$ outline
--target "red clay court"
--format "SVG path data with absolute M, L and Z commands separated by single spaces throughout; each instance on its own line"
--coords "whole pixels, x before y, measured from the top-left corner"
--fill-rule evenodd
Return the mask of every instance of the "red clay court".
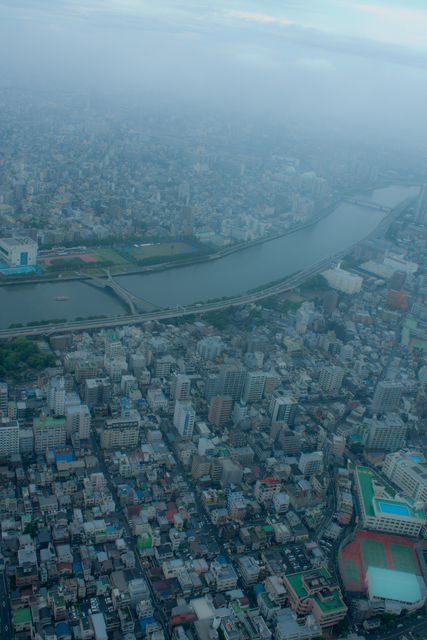
M 365 591 L 365 580 L 366 572 L 369 566 L 388 569 L 421 575 L 420 569 L 415 550 L 420 543 L 418 541 L 414 543 L 411 539 L 406 537 L 360 530 L 356 530 L 352 541 L 342 548 L 339 558 L 339 565 L 342 578 L 346 589 L 350 591 Z
M 47 266 L 51 266 L 52 261 L 61 260 L 65 262 L 69 260 L 78 258 L 87 263 L 96 262 L 100 262 L 100 257 L 96 254 L 92 253 L 90 254 L 76 254 L 57 256 L 53 256 L 40 259 L 40 262 L 42 262 Z

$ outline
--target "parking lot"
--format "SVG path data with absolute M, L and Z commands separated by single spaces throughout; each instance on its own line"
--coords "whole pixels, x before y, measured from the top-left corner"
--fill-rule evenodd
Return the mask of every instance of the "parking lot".
M 297 573 L 309 569 L 311 565 L 308 559 L 302 546 L 296 546 L 294 547 L 285 549 L 283 553 L 284 563 L 286 565 L 287 573 Z

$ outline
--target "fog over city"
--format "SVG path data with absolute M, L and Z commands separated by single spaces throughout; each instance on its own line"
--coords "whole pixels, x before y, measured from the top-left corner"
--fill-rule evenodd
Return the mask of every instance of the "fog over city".
M 167 0 L 158 3 L 139 0 L 4 0 L 0 6 L 2 25 L 2 77 L 12 82 L 36 85 L 45 81 L 68 84 L 71 91 L 90 86 L 112 91 L 125 102 L 142 100 L 146 103 L 165 100 L 173 103 L 224 109 L 238 109 L 321 126 L 345 123 L 346 127 L 379 129 L 386 135 L 414 134 L 418 141 L 425 141 L 424 115 L 427 87 L 426 77 L 427 59 L 427 15 L 424 3 L 416 0 L 361 3 L 342 0 L 254 1 L 176 2 Z

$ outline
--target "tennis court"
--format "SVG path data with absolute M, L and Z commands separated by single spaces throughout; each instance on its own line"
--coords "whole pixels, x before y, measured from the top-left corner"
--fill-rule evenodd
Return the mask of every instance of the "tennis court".
M 360 541 L 362 550 L 365 572 L 366 572 L 369 566 L 387 569 L 388 565 L 384 545 L 381 541 L 377 541 L 363 538 Z
M 360 583 L 360 577 L 358 564 L 357 560 L 345 559 L 344 562 L 345 571 L 347 579 L 350 582 Z
M 115 250 L 107 247 L 108 248 L 101 248 L 96 251 L 97 255 L 101 257 L 104 260 L 111 262 L 115 265 L 126 264 L 130 264 L 130 261 L 126 257 Z
M 412 573 L 418 575 L 418 570 L 414 555 L 412 548 L 407 546 L 394 544 L 389 544 L 389 547 L 393 564 L 394 570 L 408 573 Z

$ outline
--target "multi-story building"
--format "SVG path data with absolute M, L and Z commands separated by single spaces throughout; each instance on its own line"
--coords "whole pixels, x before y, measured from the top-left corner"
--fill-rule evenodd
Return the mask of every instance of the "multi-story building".
M 231 395 L 226 395 L 224 396 L 218 396 L 212 397 L 210 402 L 208 418 L 209 422 L 217 426 L 221 426 L 227 423 L 230 419 L 232 408 L 233 401 Z
M 287 598 L 287 591 L 283 583 L 283 578 L 277 575 L 271 575 L 266 578 L 265 584 L 265 588 L 266 592 L 272 594 L 274 601 L 282 607 L 286 604 Z
M 233 400 L 241 400 L 246 374 L 246 370 L 243 366 L 236 364 L 221 364 L 220 367 L 218 382 L 218 395 L 223 396 L 231 396 Z
M 275 495 L 281 492 L 282 488 L 280 481 L 272 477 L 267 477 L 261 480 L 257 480 L 254 491 L 254 495 L 257 501 L 261 504 L 268 500 L 273 500 Z
M 242 394 L 243 399 L 247 402 L 253 402 L 255 403 L 260 401 L 263 393 L 266 375 L 265 371 L 248 371 L 246 374 L 244 386 Z
M 397 414 L 391 414 L 383 421 L 375 419 L 365 419 L 364 421 L 368 426 L 369 429 L 366 441 L 366 449 L 384 449 L 388 451 L 394 451 L 400 448 L 404 443 L 407 429 L 406 425 Z
M 408 497 L 402 497 L 373 471 L 368 468 L 356 467 L 355 474 L 355 486 L 360 519 L 362 528 L 396 534 L 417 537 L 427 521 L 423 509 L 424 502 L 414 500 Z
M 8 413 L 7 414 L 8 406 L 8 387 L 7 383 L 1 382 L 0 383 L 0 411 L 4 417 L 7 417 Z
M 279 422 L 283 422 L 289 426 L 293 426 L 295 422 L 295 418 L 297 413 L 298 405 L 297 401 L 282 390 L 284 389 L 275 389 L 272 393 L 269 408 L 269 413 L 271 417 L 271 423 Z
M 106 420 L 105 424 L 101 427 L 100 442 L 101 448 L 105 449 L 118 448 L 132 448 L 137 446 L 139 441 L 140 419 L 139 413 L 133 410 L 125 411 L 123 417 Z
M 173 421 L 174 425 L 181 436 L 185 440 L 191 440 L 192 437 L 195 419 L 195 412 L 190 400 L 176 400 Z
M 297 618 L 297 615 L 289 608 L 285 608 L 276 616 L 275 640 L 311 640 L 322 635 L 322 630 L 319 624 L 317 624 L 314 618 L 311 614 L 305 617 L 305 619 Z
M 332 436 L 332 440 L 329 452 L 330 454 L 338 457 L 342 457 L 344 453 L 346 442 L 345 437 L 333 434 Z
M 111 394 L 111 383 L 109 379 L 100 378 L 84 379 L 84 403 L 91 409 L 95 406 L 99 406 L 103 404 L 107 404 L 110 402 Z
M 327 365 L 322 368 L 319 379 L 319 384 L 324 391 L 329 392 L 333 392 L 338 391 L 341 387 L 343 381 L 344 375 L 344 369 L 338 366 L 331 366 Z
M 388 454 L 385 459 L 382 470 L 385 476 L 402 490 L 404 494 L 417 501 L 427 502 L 427 473 L 425 467 L 426 461 L 423 452 L 399 451 L 397 452 Z
M 306 476 L 319 473 L 323 470 L 323 451 L 316 451 L 318 452 L 306 453 L 302 453 L 299 461 L 298 466 L 302 474 Z
M 208 373 L 205 380 L 204 396 L 205 400 L 209 403 L 213 397 L 217 395 L 218 383 L 219 378 L 218 374 L 212 373 Z
M 65 398 L 66 394 L 64 377 L 57 379 L 53 379 L 49 380 L 48 384 L 47 393 L 47 404 L 49 408 L 53 415 L 57 416 L 61 416 L 65 415 Z
M 66 409 L 67 438 L 71 439 L 72 434 L 78 434 L 80 440 L 84 440 L 89 439 L 90 435 L 91 421 L 91 415 L 89 409 L 86 405 L 79 405 L 81 406 L 70 407 Z
M 210 566 L 210 570 L 214 578 L 216 585 L 216 591 L 226 591 L 231 590 L 236 588 L 238 578 L 236 573 L 233 567 L 229 564 L 224 565 L 217 562 L 213 562 Z
M 291 609 L 299 616 L 306 616 L 309 614 L 313 615 L 314 619 L 322 628 L 333 626 L 344 618 L 347 612 L 347 608 L 343 601 L 342 596 L 337 582 L 326 569 L 322 568 L 317 570 L 313 570 L 287 575 L 283 577 L 284 585 L 288 593 L 288 599 Z
M 240 556 L 238 560 L 238 570 L 242 579 L 244 586 L 247 588 L 257 583 L 259 577 L 260 571 L 260 567 L 258 562 L 251 556 Z
M 21 237 L 17 238 L 14 237 L 10 238 L 0 238 L 0 258 L 4 261 L 11 267 L 30 266 L 35 266 L 37 261 L 38 243 L 30 237 Z
M 33 419 L 34 447 L 36 453 L 45 453 L 59 447 L 65 446 L 66 442 L 66 422 L 65 418 L 56 418 L 48 417 L 41 413 L 40 417 Z
M 171 399 L 178 400 L 185 399 L 189 399 L 190 395 L 190 390 L 191 382 L 189 377 L 184 374 L 180 374 L 174 373 L 172 377 L 172 382 L 171 386 L 170 395 Z
M 219 340 L 212 337 L 208 337 L 201 340 L 197 343 L 197 351 L 201 358 L 206 360 L 207 359 L 212 360 L 216 357 L 220 356 L 225 345 Z
M 8 456 L 19 453 L 19 425 L 18 421 L 10 419 L 6 417 L 0 418 L 0 456 Z
M 382 413 L 396 410 L 399 404 L 403 389 L 403 384 L 401 383 L 384 380 L 378 383 L 373 398 L 371 409 L 373 413 Z

